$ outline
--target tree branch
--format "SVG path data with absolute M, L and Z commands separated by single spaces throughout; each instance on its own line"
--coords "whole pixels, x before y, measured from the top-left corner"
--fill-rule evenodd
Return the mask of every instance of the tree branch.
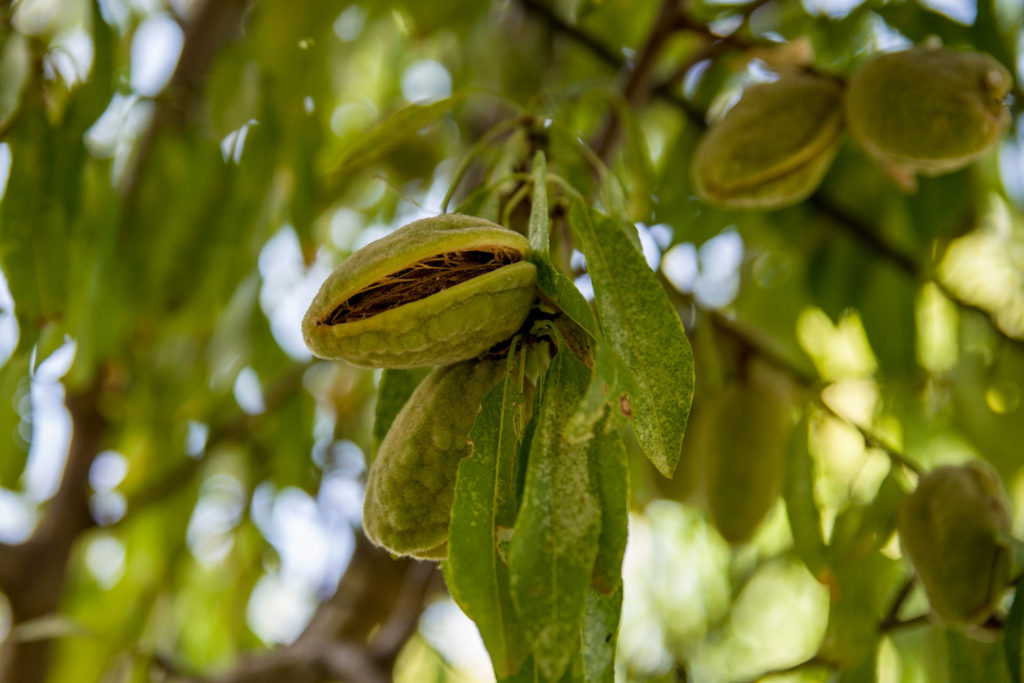
M 654 68 L 659 57 L 671 36 L 678 31 L 683 14 L 680 0 L 663 0 L 661 5 L 635 63 L 627 66 L 623 75 L 622 97 L 629 107 L 635 107 L 647 99 L 650 93 Z M 614 111 L 610 111 L 605 119 L 600 132 L 596 135 L 593 147 L 596 154 L 603 159 L 607 159 L 609 153 L 618 141 L 621 125 L 620 116 Z
M 73 544 L 79 535 L 94 524 L 88 508 L 88 473 L 94 458 L 100 451 L 108 425 L 99 408 L 104 372 L 98 372 L 90 386 L 78 393 L 67 392 L 66 401 L 72 424 L 72 436 L 61 482 L 56 493 L 47 505 L 43 519 L 30 538 L 20 545 L 4 546 L 0 566 L 0 587 L 7 596 L 11 607 L 13 626 L 56 612 L 63 595 L 68 561 Z M 45 681 L 49 663 L 50 640 L 19 641 L 8 637 L 0 653 L 0 683 L 32 683 Z
M 140 138 L 131 160 L 121 179 L 121 190 L 125 198 L 125 216 L 131 215 L 139 181 L 143 175 L 157 139 L 165 128 L 185 125 L 199 97 L 203 83 L 216 55 L 222 47 L 240 33 L 244 16 L 249 4 L 248 0 L 206 0 L 199 7 L 186 27 L 180 58 L 166 87 L 156 101 L 157 106 L 147 128 Z M 129 223 L 122 222 L 122 232 Z
M 350 683 L 383 683 L 392 680 L 392 670 L 399 651 L 415 631 L 421 613 L 428 599 L 439 587 L 439 573 L 434 563 L 419 562 L 406 558 L 393 559 L 386 551 L 374 546 L 362 535 L 357 535 L 356 548 L 334 594 L 318 606 L 306 628 L 292 644 L 280 649 L 243 658 L 234 669 L 212 678 L 192 677 L 185 679 L 192 683 L 318 683 L 325 680 L 344 680 Z

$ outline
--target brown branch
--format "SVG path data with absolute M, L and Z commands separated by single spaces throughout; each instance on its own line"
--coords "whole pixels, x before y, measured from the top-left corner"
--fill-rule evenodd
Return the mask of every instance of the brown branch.
M 650 93 L 654 69 L 658 59 L 668 41 L 680 28 L 680 21 L 683 17 L 681 0 L 663 0 L 645 41 L 639 52 L 636 62 L 626 68 L 623 77 L 622 95 L 625 102 L 629 107 L 636 107 L 648 98 Z M 614 111 L 610 111 L 606 117 L 600 131 L 595 138 L 593 149 L 600 158 L 606 159 L 613 148 L 618 142 L 621 125 L 620 116 Z
M 555 32 L 571 38 L 574 42 L 583 46 L 603 63 L 616 69 L 621 69 L 625 61 L 621 54 L 581 29 L 568 23 L 540 0 L 518 0 L 520 5 L 526 10 L 538 17 Z
M 67 392 L 66 401 L 72 424 L 72 436 L 61 482 L 57 491 L 46 507 L 43 519 L 30 538 L 20 545 L 4 546 L 0 566 L 0 587 L 9 599 L 13 626 L 56 612 L 63 595 L 68 561 L 74 542 L 79 535 L 94 524 L 88 506 L 89 495 L 88 472 L 95 457 L 100 451 L 108 425 L 99 408 L 102 380 L 102 371 L 85 390 L 77 393 Z M 49 666 L 50 640 L 19 641 L 14 638 L 7 638 L 0 653 L 0 683 L 32 683 L 45 681 Z
M 885 632 L 891 629 L 893 625 L 899 623 L 898 615 L 904 603 L 911 592 L 915 584 L 915 578 L 912 576 L 904 582 L 904 583 L 897 592 L 888 610 L 879 625 L 879 631 Z
M 121 190 L 125 198 L 124 216 L 131 216 L 139 182 L 144 173 L 156 141 L 166 128 L 181 127 L 194 115 L 204 81 L 216 55 L 225 44 L 240 34 L 243 19 L 249 4 L 248 0 L 205 0 L 194 13 L 186 28 L 180 58 L 165 89 L 156 100 L 156 108 L 148 126 L 140 138 L 131 160 L 121 179 Z M 127 229 L 128 221 L 122 221 L 121 232 Z
M 434 563 L 417 562 L 407 558 L 396 559 L 358 534 L 352 558 L 333 595 L 318 606 L 308 625 L 292 644 L 278 650 L 244 657 L 232 670 L 211 678 L 193 677 L 186 679 L 194 683 L 316 683 L 327 680 L 344 680 L 350 683 L 384 683 L 392 679 L 392 670 L 399 651 L 414 632 L 421 613 L 429 598 L 439 587 L 439 573 Z

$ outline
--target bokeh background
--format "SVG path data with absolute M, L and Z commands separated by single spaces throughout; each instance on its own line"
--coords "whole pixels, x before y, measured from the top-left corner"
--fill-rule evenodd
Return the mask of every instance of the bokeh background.
M 907 195 L 848 142 L 820 190 L 804 205 L 769 213 L 739 213 L 702 206 L 691 191 L 688 160 L 705 121 L 725 111 L 746 83 L 773 78 L 773 68 L 805 63 L 842 78 L 873 54 L 937 37 L 947 45 L 987 51 L 1017 74 L 1023 5 L 1020 0 L 759 0 L 755 3 L 687 2 L 689 25 L 670 32 L 650 55 L 660 3 L 626 0 L 382 1 L 165 0 L 3 0 L 0 7 L 0 618 L 1 681 L 264 680 L 341 679 L 303 637 L 342 602 L 372 623 L 315 640 L 341 659 L 383 630 L 394 634 L 375 659 L 399 681 L 494 680 L 476 629 L 443 592 L 433 565 L 410 565 L 344 583 L 353 556 L 384 563 L 359 538 L 365 456 L 372 449 L 376 372 L 310 358 L 298 322 L 319 284 L 347 254 L 413 219 L 437 214 L 466 154 L 474 154 L 451 205 L 490 187 L 489 199 L 472 205 L 497 217 L 535 145 L 547 146 L 550 167 L 590 197 L 597 189 L 571 140 L 592 144 L 621 185 L 649 264 L 662 275 L 696 348 L 698 385 L 691 431 L 675 481 L 661 481 L 636 451 L 618 670 L 622 680 L 743 681 L 808 661 L 827 640 L 835 653 L 867 651 L 859 675 L 884 681 L 1001 680 L 993 649 L 920 620 L 878 634 L 873 626 L 909 573 L 891 526 L 890 480 L 906 486 L 891 453 L 925 468 L 977 457 L 994 463 L 1016 505 L 1015 531 L 1024 531 L 1024 412 L 1024 138 L 1016 119 L 1024 97 L 1015 87 L 1014 124 L 999 148 L 966 170 L 922 182 Z M 848 512 L 881 518 L 866 558 L 846 548 L 864 586 L 809 571 L 796 553 L 781 499 L 750 543 L 731 548 L 707 521 L 701 477 L 700 405 L 729 383 L 757 384 L 798 415 L 809 412 L 813 491 L 825 540 Z M 584 260 L 563 237 L 562 264 L 591 296 Z M 834 663 L 822 659 L 772 680 L 828 680 Z M 909 619 L 928 610 L 916 589 L 905 604 Z M 978 664 L 968 678 L 949 678 L 962 660 Z M 389 135 L 360 146 L 383 120 Z M 405 124 L 387 117 L 415 103 Z

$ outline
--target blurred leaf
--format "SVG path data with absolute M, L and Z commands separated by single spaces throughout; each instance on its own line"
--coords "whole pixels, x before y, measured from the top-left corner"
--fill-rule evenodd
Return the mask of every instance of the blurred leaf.
M 892 594 L 891 586 L 902 577 L 904 570 L 901 563 L 876 553 L 835 559 L 824 577 L 832 595 L 829 619 L 820 654 L 828 661 L 837 663 L 841 668 L 856 670 L 874 656 L 880 636 L 878 626 L 888 606 L 887 601 Z
M 1006 661 L 999 643 L 989 642 L 982 642 L 954 629 L 947 629 L 946 634 L 946 641 L 948 660 L 948 679 L 950 683 L 957 683 L 961 681 L 983 681 L 987 683 L 1008 683 L 1012 678 L 1006 667 Z
M 514 674 L 521 666 L 528 652 L 526 640 L 512 601 L 508 567 L 498 551 L 500 530 L 514 527 L 517 509 L 513 477 L 517 438 L 515 423 L 516 415 L 525 398 L 508 373 L 485 397 L 469 435 L 471 454 L 459 463 L 449 534 L 448 560 L 443 564 L 447 584 L 453 598 L 476 624 L 487 647 L 498 679 Z
M 19 110 L 24 92 L 30 77 L 31 56 L 28 40 L 19 33 L 11 32 L 5 36 L 0 44 L 0 129 L 8 125 Z
M 625 136 L 625 144 L 623 155 L 629 178 L 627 214 L 633 221 L 648 221 L 651 217 L 651 199 L 653 195 L 654 174 L 643 129 L 636 111 L 623 98 L 614 100 L 616 115 L 622 123 Z
M 334 167 L 326 182 L 327 196 L 331 197 L 336 196 L 339 186 L 353 173 L 364 168 L 421 131 L 441 119 L 463 96 L 457 95 L 427 104 L 411 104 L 398 110 L 380 122 L 363 136 L 359 140 Z
M 634 431 L 646 454 L 665 477 L 672 477 L 678 459 L 693 394 L 693 361 L 692 352 L 681 323 L 658 280 L 617 222 L 594 212 L 577 201 L 570 210 L 570 221 L 574 233 L 586 257 L 603 329 L 615 352 L 621 357 L 636 379 L 638 392 L 631 396 Z
M 1024 587 L 1024 582 L 1018 582 L 1014 592 L 1014 599 L 1006 623 L 1003 641 L 1006 663 L 1010 678 L 1013 683 L 1021 683 L 1024 672 Z
M 816 576 L 825 568 L 826 558 L 826 550 L 821 528 L 820 514 L 814 499 L 814 480 L 813 463 L 808 448 L 809 417 L 805 414 L 798 423 L 793 431 L 786 461 L 786 470 L 783 482 L 783 495 L 790 527 L 793 537 L 795 550 L 812 574 Z
M 842 562 L 844 558 L 854 555 L 864 555 L 879 550 L 888 542 L 896 528 L 898 510 L 905 494 L 897 479 L 897 473 L 894 468 L 884 479 L 875 497 L 867 504 L 850 506 L 841 512 L 836 518 L 828 550 L 836 562 Z
M 27 442 L 18 435 L 19 425 L 24 417 L 30 419 L 31 415 L 22 416 L 21 411 L 25 408 L 30 408 L 29 393 L 30 380 L 29 371 L 30 351 L 16 351 L 0 369 L 0 453 L 4 453 L 0 460 L 0 487 L 14 489 L 26 463 L 29 449 Z

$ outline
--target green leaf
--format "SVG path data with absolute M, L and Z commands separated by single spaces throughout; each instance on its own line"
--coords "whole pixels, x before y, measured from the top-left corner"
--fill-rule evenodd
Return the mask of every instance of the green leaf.
M 522 506 L 516 521 L 509 556 L 513 598 L 537 665 L 547 679 L 554 680 L 562 674 L 576 651 L 572 644 L 578 642 L 586 595 L 597 550 L 601 512 L 591 486 L 588 469 L 588 444 L 571 444 L 562 437 L 565 426 L 586 389 L 588 370 L 572 353 L 563 350 L 556 355 L 545 376 L 537 428 L 530 448 Z
M 548 211 L 546 159 L 543 150 L 538 150 L 534 157 L 532 170 L 533 184 L 529 225 L 529 238 L 531 251 L 545 257 L 549 256 L 550 248 L 550 224 Z
M 582 650 L 585 681 L 589 683 L 612 683 L 614 679 L 614 660 L 622 601 L 622 589 L 620 585 L 612 594 L 606 595 L 592 589 L 587 591 L 582 638 Z
M 398 413 L 430 369 L 386 369 L 382 371 L 378 389 L 378 397 L 376 406 L 371 455 L 367 467 L 376 456 L 378 448 Z
M 627 455 L 620 433 L 616 431 L 598 434 L 591 443 L 589 450 L 591 470 L 599 500 L 601 512 L 601 525 L 598 543 L 598 552 L 592 580 L 596 589 L 607 595 L 621 589 L 622 582 L 621 569 L 628 533 L 628 519 L 629 475 Z
M 471 455 L 461 461 L 458 470 L 449 533 L 448 559 L 444 564 L 446 582 L 454 600 L 477 625 L 491 658 L 498 678 L 514 674 L 522 665 L 528 651 L 524 634 L 512 602 L 508 567 L 498 553 L 499 528 L 511 529 L 515 521 L 517 503 L 513 470 L 517 443 L 515 417 L 525 398 L 511 376 L 506 374 L 504 381 L 496 385 L 486 396 L 470 431 Z
M 549 300 L 578 325 L 585 330 L 593 337 L 598 337 L 598 324 L 590 305 L 572 282 L 558 267 L 553 264 L 548 256 L 532 252 L 529 259 L 537 268 L 537 285 L 539 289 Z
M 955 629 L 947 629 L 946 634 L 948 673 L 950 683 L 974 681 L 989 683 L 1000 683 L 1013 680 L 1013 674 L 1008 672 L 1003 654 L 997 642 L 980 642 Z
M 7 126 L 20 107 L 25 89 L 29 81 L 32 62 L 32 56 L 29 40 L 17 32 L 8 32 L 0 46 L 0 128 Z
M 1007 619 L 1003 644 L 1007 667 L 1013 683 L 1020 683 L 1024 678 L 1024 642 L 1024 587 L 1024 582 L 1019 582 L 1016 588 L 1013 602 Z
M 786 470 L 783 482 L 783 497 L 796 552 L 812 574 L 817 575 L 826 565 L 826 550 L 821 528 L 820 514 L 816 505 L 813 492 L 814 482 L 813 463 L 808 450 L 808 436 L 809 420 L 805 415 L 795 427 L 786 460 Z
M 412 104 L 398 110 L 377 124 L 350 149 L 336 166 L 327 181 L 328 196 L 334 196 L 342 182 L 354 172 L 366 167 L 417 134 L 422 130 L 440 120 L 462 96 L 457 95 L 427 104 Z
M 601 429 L 605 431 L 616 428 L 625 421 L 625 399 L 637 393 L 637 386 L 634 377 L 604 341 L 597 341 L 593 346 L 593 356 L 594 367 L 587 391 L 569 422 L 566 431 L 566 438 L 572 441 L 580 442 L 590 438 L 598 432 L 598 423 L 605 421 Z
M 618 222 L 591 211 L 579 201 L 570 209 L 570 224 L 587 260 L 587 265 L 594 287 L 598 311 L 604 331 L 613 348 L 636 378 L 637 390 L 632 396 L 633 427 L 640 445 L 659 471 L 668 478 L 673 475 L 681 450 L 682 440 L 691 406 L 694 386 L 694 369 L 692 351 L 681 322 L 659 282 Z
M 17 351 L 0 368 L 0 451 L 4 454 L 0 461 L 0 486 L 14 490 L 23 471 L 28 455 L 28 446 L 18 435 L 18 429 L 23 417 L 20 413 L 22 406 L 31 409 L 31 403 L 27 400 L 29 392 L 29 369 L 31 354 L 30 349 Z M 24 417 L 31 419 L 31 414 Z
M 500 683 L 534 683 L 543 680 L 532 657 L 528 657 L 525 662 L 517 672 L 509 676 L 503 678 L 499 678 Z
M 651 209 L 651 200 L 655 193 L 652 189 L 654 185 L 654 173 L 642 126 L 636 112 L 624 98 L 617 98 L 615 102 L 616 114 L 623 123 L 623 131 L 625 138 L 623 149 L 623 160 L 628 170 L 631 185 L 628 189 L 628 215 L 639 221 L 650 219 Z

